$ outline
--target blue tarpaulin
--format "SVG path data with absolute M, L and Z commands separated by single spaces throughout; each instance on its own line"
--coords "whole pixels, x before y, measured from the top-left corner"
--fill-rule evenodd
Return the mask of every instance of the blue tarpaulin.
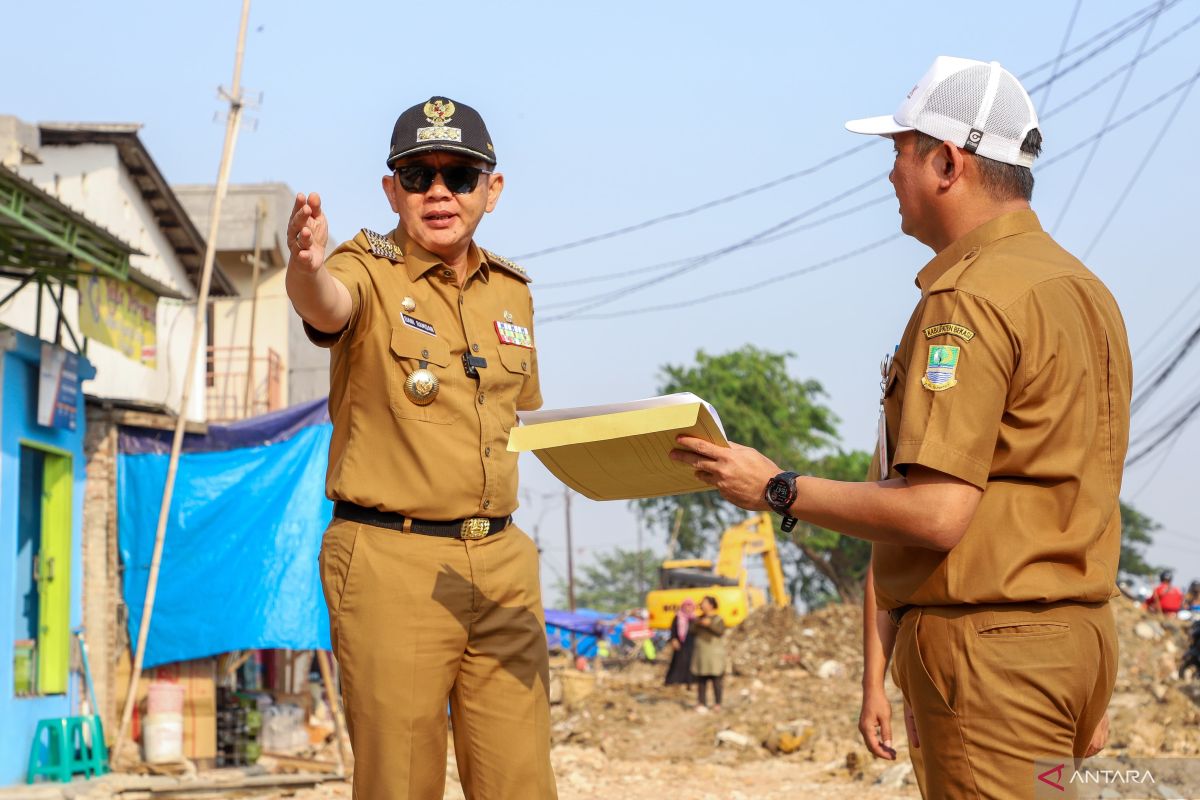
M 616 615 L 589 609 L 578 609 L 574 612 L 563 610 L 547 608 L 545 612 L 546 627 L 549 646 L 553 649 L 572 649 L 572 634 L 574 634 L 575 654 L 590 658 L 597 653 L 597 637 L 605 634 L 610 641 L 617 645 L 620 641 L 620 627 L 611 624 L 606 626 L 606 622 L 610 623 L 616 619 Z
M 187 436 L 177 475 L 145 658 L 147 667 L 249 648 L 329 649 L 328 620 L 316 565 L 322 534 L 333 512 L 324 490 L 331 427 L 324 399 L 228 426 L 210 426 L 207 436 Z M 157 520 L 169 459 L 170 433 L 122 428 L 118 456 L 118 526 L 130 636 L 136 642 L 153 551 Z

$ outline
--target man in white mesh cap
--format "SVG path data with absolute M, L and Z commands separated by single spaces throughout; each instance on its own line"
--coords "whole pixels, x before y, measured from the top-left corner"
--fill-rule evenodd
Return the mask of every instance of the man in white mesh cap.
M 1116 302 L 1101 282 L 1043 231 L 1029 204 L 1041 136 L 1033 104 L 1018 80 L 997 64 L 940 56 L 892 115 L 849 122 L 850 131 L 891 138 L 896 153 L 892 174 L 903 230 L 937 253 L 915 278 L 921 297 L 883 375 L 879 445 L 868 482 L 848 483 L 800 476 L 739 445 L 726 449 L 685 437 L 674 454 L 739 506 L 781 512 L 785 530 L 798 518 L 874 543 L 864 619 L 864 702 L 859 726 L 873 754 L 895 759 L 884 674 L 894 653 L 893 677 L 904 693 L 909 744 L 921 790 L 926 798 L 1018 798 L 1065 783 L 1064 766 L 1099 749 L 1107 735 L 1106 711 L 1117 668 L 1117 643 L 1111 610 L 1120 546 L 1119 490 L 1128 437 L 1131 367 L 1126 332 Z

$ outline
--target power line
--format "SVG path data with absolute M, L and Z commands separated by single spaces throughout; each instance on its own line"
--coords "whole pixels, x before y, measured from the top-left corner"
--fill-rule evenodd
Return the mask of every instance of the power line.
M 1125 464 L 1126 468 L 1133 466 L 1153 452 L 1171 438 L 1180 436 L 1200 412 L 1200 398 L 1197 398 L 1193 404 L 1170 425 L 1168 430 L 1133 456 L 1127 459 Z
M 1149 399 L 1167 381 L 1190 351 L 1200 340 L 1200 325 L 1184 340 L 1175 353 L 1150 372 L 1150 383 L 1133 398 L 1131 405 L 1131 416 L 1137 414 L 1147 403 Z
M 897 232 L 862 247 L 843 253 L 812 265 L 771 276 L 753 284 L 717 292 L 683 301 L 601 314 L 581 315 L 576 319 L 607 319 L 683 308 L 743 294 L 798 277 L 831 267 L 865 253 L 879 248 L 902 237 L 903 232 Z
M 1058 66 L 1063 57 L 1069 57 L 1082 50 L 1112 32 L 1152 11 L 1158 4 L 1158 0 L 1154 1 L 1111 24 L 1077 45 L 1053 58 L 1027 70 L 1019 76 L 1023 80 L 1030 78 L 1050 67 L 1052 77 L 1058 74 Z M 1043 84 L 1037 88 L 1043 88 Z
M 1173 321 L 1175 317 L 1200 290 L 1200 282 L 1197 283 L 1184 298 L 1169 314 L 1165 316 L 1162 324 L 1142 344 L 1134 354 L 1134 359 L 1141 355 L 1145 350 L 1169 325 Z
M 816 204 L 769 227 L 735 243 L 698 256 L 687 263 L 664 274 L 622 287 L 592 300 L 578 301 L 553 304 L 549 307 L 560 307 L 564 305 L 576 305 L 574 309 L 544 319 L 542 324 L 568 318 L 627 296 L 632 292 L 639 291 L 677 276 L 694 270 L 721 257 L 745 248 L 760 239 L 784 229 L 805 218 L 872 186 L 885 177 L 887 173 L 881 173 L 822 202 Z
M 1112 120 L 1142 57 L 1153 31 L 1157 18 L 1156 16 L 1148 25 L 1133 60 L 1126 70 L 1124 78 L 1106 114 L 1102 127 L 1106 127 Z M 1093 143 L 1060 210 L 1059 216 L 1051 230 L 1056 232 L 1066 216 L 1102 142 L 1102 138 L 1096 138 Z M 1161 9 L 1165 4 L 1165 0 L 1159 4 Z
M 542 291 L 590 284 L 661 271 L 690 261 L 698 256 L 689 256 L 643 267 L 626 270 L 618 272 L 548 283 L 540 283 L 537 288 Z M 869 200 L 782 232 L 760 239 L 748 247 L 762 246 L 819 227 L 832 221 L 852 215 L 875 205 L 894 200 L 894 193 L 889 192 Z
M 1123 74 L 1133 61 L 1127 61 L 1085 89 L 1052 110 L 1039 115 L 1039 121 L 1044 121 L 1057 115 L 1086 98 L 1110 82 Z M 1144 60 L 1160 50 L 1186 32 L 1200 23 L 1200 14 L 1176 29 L 1145 50 L 1141 57 Z
M 1175 438 L 1163 452 L 1163 454 L 1154 468 L 1144 482 L 1131 495 L 1131 499 L 1137 499 L 1154 481 L 1161 470 L 1169 460 L 1170 456 L 1179 440 L 1179 438 Z
M 1110 49 L 1147 24 L 1152 24 L 1163 13 L 1180 2 L 1182 0 L 1162 0 L 1151 5 L 1160 7 L 1144 15 L 1124 30 L 1117 33 L 1112 38 L 1098 46 L 1067 66 L 1052 73 L 1050 77 L 1041 83 L 1027 88 L 1027 92 L 1031 94 L 1043 88 L 1049 83 L 1053 82 L 1077 69 L 1084 64 Z
M 1058 154 L 1045 160 L 1038 168 L 1043 169 L 1072 155 L 1098 138 L 1102 137 L 1151 110 L 1180 92 L 1187 90 L 1200 79 L 1200 72 L 1174 86 L 1128 114 L 1080 141 Z
M 735 245 L 705 254 L 672 273 L 619 289 L 590 302 L 585 302 L 572 310 L 545 319 L 542 324 L 571 318 L 592 319 L 609 319 L 630 315 L 678 309 L 719 298 L 743 293 L 750 290 L 745 287 L 676 302 L 604 314 L 582 315 L 584 311 L 606 304 L 669 278 L 676 274 L 696 268 L 716 258 L 745 247 L 748 243 L 789 224 L 785 221 Z M 1096 139 L 1102 137 L 1153 109 L 1174 95 L 1189 88 L 1200 79 L 1200 70 L 1194 76 L 1181 82 L 1152 100 L 1082 140 L 1056 156 L 1047 160 L 1038 167 L 1039 172 L 1061 161 Z M 850 192 L 858 191 L 876 182 L 876 178 L 853 188 Z M 833 258 L 845 260 L 860 252 L 863 248 Z M 866 247 L 881 246 L 882 239 Z M 844 193 L 828 203 L 844 198 Z M 767 283 L 759 283 L 754 288 L 760 288 Z M 891 238 L 900 237 L 899 232 Z
M 1058 54 L 1055 59 L 1051 74 L 1054 74 L 1058 69 L 1065 52 L 1067 46 L 1082 4 L 1082 0 L 1076 0 L 1061 43 Z M 1049 100 L 1050 90 L 1054 84 L 1051 83 L 1046 85 L 1044 93 L 1041 100 L 1042 104 Z
M 637 223 L 515 256 L 519 260 L 526 260 L 583 246 L 618 237 L 664 223 L 696 214 L 778 186 L 815 173 L 866 148 L 872 145 L 868 142 L 844 150 L 810 167 L 778 177 L 769 181 L 689 208 L 655 217 Z M 1160 2 L 1153 3 L 1114 23 L 1070 50 L 1060 51 L 1056 58 L 1035 67 L 1019 76 L 1023 80 L 1050 66 L 1054 68 L 1049 78 L 1029 90 L 1031 95 L 1039 89 L 1047 89 L 1062 76 L 1068 74 L 1104 52 L 1180 1 L 1170 0 L 1164 5 Z M 1118 31 L 1114 36 L 1060 71 L 1058 66 L 1064 56 L 1072 55 L 1126 25 L 1127 29 Z M 1162 6 L 1156 10 L 1149 10 L 1156 6 Z
M 1059 113 L 1097 90 L 1173 40 L 1192 27 L 1200 23 L 1200 15 L 1171 33 L 1124 64 L 1043 117 L 1044 119 Z M 606 282 L 636 275 L 644 275 L 691 263 L 693 259 L 706 258 L 709 254 L 671 260 L 644 267 L 540 285 L 539 289 L 548 290 Z M 882 196 L 790 230 L 759 238 L 746 247 L 762 246 L 819 226 L 833 220 L 844 217 L 891 199 L 892 193 Z M 542 308 L 559 308 L 585 304 L 595 298 L 582 298 L 574 301 L 561 301 Z M 1092 140 L 1088 139 L 1060 155 L 1043 162 L 1039 167 L 1044 167 L 1072 153 L 1077 149 Z M 1129 120 L 1125 119 L 1101 131 L 1100 136 Z M 1155 19 L 1165 8 L 1146 16 L 1147 20 Z M 622 296 L 626 289 L 615 291 L 615 296 Z M 1154 6 L 1163 6 L 1158 1 Z
M 517 256 L 517 260 L 526 260 L 575 248 L 624 235 L 666 222 L 682 218 L 732 202 L 812 174 L 861 151 L 872 145 L 872 142 L 866 142 L 843 151 L 812 166 L 774 179 L 770 181 L 685 209 L 656 217 L 637 223 Z
M 1129 195 L 1137 181 L 1142 175 L 1186 102 L 1191 91 L 1200 75 L 1200 68 L 1191 82 L 1181 94 L 1179 100 L 1165 120 L 1154 141 L 1143 157 L 1141 162 L 1133 173 L 1102 224 L 1085 250 L 1084 259 L 1086 260 L 1104 234 Z

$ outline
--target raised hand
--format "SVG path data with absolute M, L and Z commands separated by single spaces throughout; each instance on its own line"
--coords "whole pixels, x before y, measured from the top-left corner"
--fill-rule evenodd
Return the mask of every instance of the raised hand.
M 290 256 L 289 267 L 309 272 L 317 272 L 324 263 L 325 250 L 328 243 L 328 226 L 319 195 L 315 192 L 306 196 L 304 193 L 297 194 L 287 231 Z

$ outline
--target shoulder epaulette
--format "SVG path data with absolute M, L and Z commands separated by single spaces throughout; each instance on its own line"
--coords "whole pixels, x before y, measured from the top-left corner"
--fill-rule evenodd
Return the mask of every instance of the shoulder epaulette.
M 403 255 L 395 243 L 385 236 L 365 228 L 361 229 L 361 231 L 367 240 L 371 253 L 376 256 L 394 261 L 399 262 L 404 260 Z
M 524 268 L 509 259 L 499 255 L 491 251 L 484 249 L 483 251 L 488 260 L 493 266 L 497 266 L 509 272 L 527 283 L 531 283 L 532 279 Z

